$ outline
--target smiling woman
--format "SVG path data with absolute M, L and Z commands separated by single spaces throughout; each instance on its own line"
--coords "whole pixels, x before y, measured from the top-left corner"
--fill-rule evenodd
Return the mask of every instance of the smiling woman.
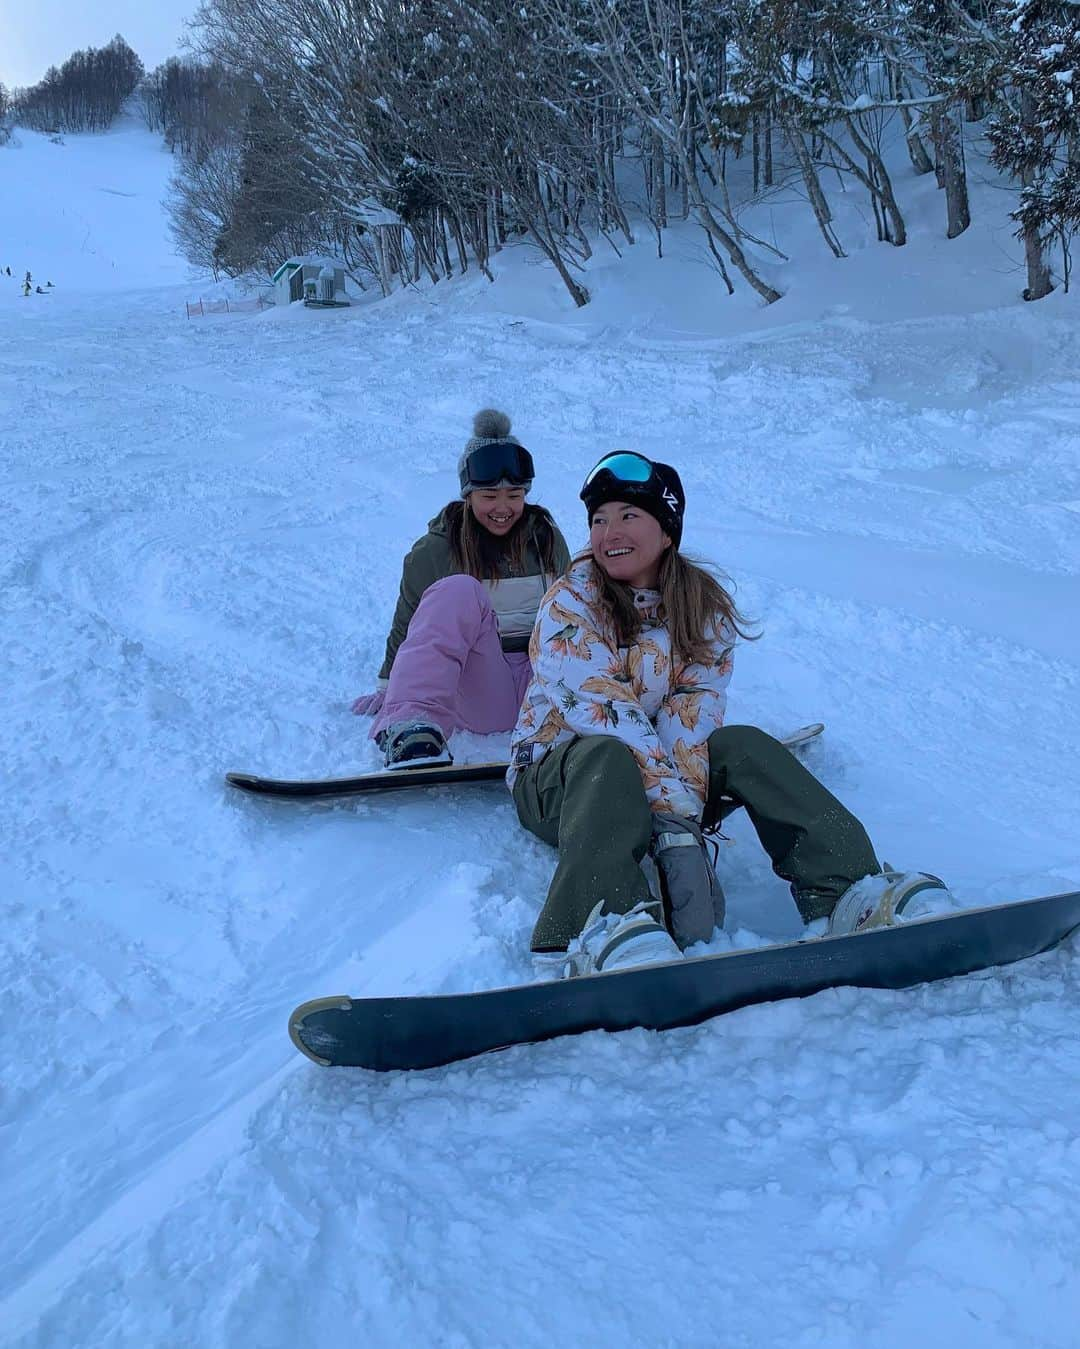
M 376 715 L 371 732 L 383 749 L 388 769 L 452 761 L 445 740 L 459 728 L 484 733 L 511 730 L 531 673 L 527 647 L 541 597 L 570 561 L 565 542 L 548 511 L 525 501 L 535 474 L 532 456 L 512 434 L 507 414 L 486 408 L 474 418 L 474 431 L 458 463 L 460 499 L 447 504 L 405 558 L 399 597 L 381 671 L 379 690 L 355 700 L 353 712 Z
M 881 868 L 864 828 L 782 744 L 755 727 L 723 725 L 735 643 L 746 624 L 723 585 L 679 553 L 686 500 L 679 474 L 671 466 L 625 451 L 605 456 L 588 475 L 580 495 L 590 516 L 590 547 L 543 599 L 529 649 L 534 671 L 513 736 L 509 781 L 522 825 L 559 850 L 559 864 L 531 938 L 539 962 L 564 975 L 603 972 L 679 958 L 682 949 L 709 938 L 724 921 L 724 897 L 704 847 L 703 832 L 715 826 L 732 802 L 745 807 L 777 874 L 787 880 L 804 922 L 829 921 L 831 932 L 848 932 L 949 908 L 954 901 L 941 881 L 922 872 L 897 873 Z M 663 883 L 654 889 L 640 863 L 650 853 Z
M 635 588 L 656 588 L 661 560 L 671 545 L 671 539 L 665 533 L 657 520 L 639 507 L 627 502 L 613 501 L 599 508 L 593 515 L 590 526 L 590 547 L 593 558 L 609 577 Z

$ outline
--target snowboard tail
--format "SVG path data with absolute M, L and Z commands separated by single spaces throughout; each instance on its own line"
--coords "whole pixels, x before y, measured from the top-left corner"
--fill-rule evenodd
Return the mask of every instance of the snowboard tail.
M 406 766 L 349 777 L 303 780 L 274 779 L 241 772 L 226 773 L 226 780 L 229 785 L 248 793 L 283 798 L 318 798 L 343 797 L 410 788 L 492 782 L 505 778 L 509 763 L 497 762 L 410 767 Z M 800 749 L 820 736 L 825 729 L 821 722 L 802 727 L 781 739 L 789 749 Z
M 635 1028 L 662 1030 L 697 1024 L 716 1015 L 757 1003 L 806 996 L 837 986 L 898 989 L 1012 963 L 1050 949 L 1080 926 L 1079 891 L 938 916 L 901 926 L 677 961 L 618 972 L 462 994 L 412 997 L 353 999 L 343 995 L 303 1003 L 290 1017 L 289 1031 L 296 1048 L 320 1065 L 361 1067 L 378 1071 L 433 1068 L 505 1047 L 595 1030 L 614 1032 Z

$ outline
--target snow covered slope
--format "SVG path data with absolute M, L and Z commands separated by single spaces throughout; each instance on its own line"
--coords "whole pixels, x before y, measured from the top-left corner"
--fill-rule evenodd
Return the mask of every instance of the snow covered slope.
M 160 202 L 176 164 L 159 137 L 149 135 L 134 116 L 124 116 L 109 131 L 95 135 L 70 135 L 54 138 L 17 127 L 9 144 L 0 148 L 0 270 L 10 266 L 13 276 L 0 275 L 0 302 L 5 304 L 28 269 L 37 285 L 52 281 L 62 296 L 74 291 L 103 291 L 175 283 L 185 279 L 190 268 L 174 253 Z
M 644 241 L 623 260 L 601 256 L 589 278 L 595 305 L 571 315 L 551 274 L 524 251 L 503 255 L 498 287 L 473 279 L 351 310 L 184 320 L 181 264 L 168 256 L 160 217 L 138 214 L 158 163 L 151 139 L 130 132 L 131 157 L 109 160 L 119 135 L 37 147 L 84 166 L 60 185 L 25 171 L 32 138 L 0 154 L 4 249 L 13 220 L 41 221 L 13 272 L 76 256 L 68 222 L 112 201 L 123 217 L 90 237 L 126 283 L 94 289 L 85 274 L 45 301 L 0 288 L 0 592 L 3 614 L 2 1017 L 0 1343 L 20 1347 L 610 1344 L 1073 1349 L 1080 1316 L 1080 942 L 1006 971 L 895 994 L 847 990 L 741 1012 L 691 1030 L 557 1041 L 418 1076 L 323 1073 L 298 1057 L 284 1031 L 289 1008 L 317 993 L 459 990 L 528 978 L 527 939 L 554 857 L 520 829 L 500 789 L 301 809 L 229 796 L 220 779 L 229 767 L 294 776 L 371 768 L 377 757 L 347 703 L 375 677 L 404 549 L 454 489 L 454 465 L 478 405 L 505 405 L 538 461 L 537 495 L 581 542 L 580 477 L 604 449 L 631 444 L 679 465 L 689 492 L 686 546 L 723 564 L 765 635 L 737 658 L 730 716 L 778 730 L 821 717 L 829 726 L 812 766 L 865 819 L 884 857 L 941 873 L 974 904 L 1079 886 L 1080 332 L 1067 296 L 1025 308 L 1001 239 L 985 224 L 946 247 L 929 184 L 901 184 L 924 228 L 903 256 L 875 247 L 817 268 L 812 236 L 792 236 L 791 298 L 767 311 L 724 295 L 693 232 L 674 232 L 662 265 Z M 797 916 L 743 820 L 722 860 L 736 944 L 790 934 Z M 147 242 L 137 270 L 122 271 L 137 237 Z

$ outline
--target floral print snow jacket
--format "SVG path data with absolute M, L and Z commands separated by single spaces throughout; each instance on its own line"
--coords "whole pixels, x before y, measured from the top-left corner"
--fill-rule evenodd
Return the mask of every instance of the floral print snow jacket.
M 634 753 L 652 811 L 700 817 L 708 790 L 708 735 L 723 724 L 727 686 L 732 675 L 734 635 L 728 628 L 716 632 L 714 659 L 708 664 L 686 664 L 672 661 L 670 636 L 660 614 L 660 592 L 638 589 L 634 601 L 642 617 L 642 628 L 634 645 L 618 649 L 606 628 L 591 559 L 577 561 L 546 594 L 540 606 L 529 649 L 533 673 L 511 741 L 511 764 L 507 779 L 511 790 L 520 767 L 538 760 L 547 749 L 580 736 L 603 734 L 621 739 Z

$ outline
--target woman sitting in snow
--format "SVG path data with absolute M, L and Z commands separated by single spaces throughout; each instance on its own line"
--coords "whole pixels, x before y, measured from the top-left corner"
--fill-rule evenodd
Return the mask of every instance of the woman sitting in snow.
M 788 881 L 804 923 L 827 920 L 830 933 L 848 933 L 953 906 L 942 881 L 923 873 L 898 873 L 881 868 L 864 828 L 783 745 L 756 727 L 722 725 L 734 648 L 744 622 L 725 588 L 679 552 L 686 498 L 676 470 L 634 453 L 617 451 L 598 462 L 580 492 L 590 519 L 590 547 L 543 599 L 530 648 L 533 674 L 512 739 L 509 783 L 523 827 L 559 849 L 559 863 L 532 937 L 532 950 L 565 975 L 598 972 L 675 959 L 691 943 L 707 939 L 723 921 L 723 898 L 701 838 L 732 801 L 745 807 L 777 874 Z M 651 851 L 663 878 L 664 902 L 654 896 L 640 862 Z
M 535 476 L 532 457 L 511 433 L 507 414 L 486 408 L 475 415 L 473 436 L 467 443 L 458 465 L 461 499 L 448 503 L 405 557 L 400 591 L 376 692 L 358 698 L 351 709 L 357 714 L 376 714 L 371 733 L 384 751 L 387 768 L 452 761 L 445 742 L 452 731 L 462 729 L 486 734 L 512 729 L 531 673 L 527 648 L 541 598 L 569 563 L 569 551 L 549 512 L 525 501 Z

